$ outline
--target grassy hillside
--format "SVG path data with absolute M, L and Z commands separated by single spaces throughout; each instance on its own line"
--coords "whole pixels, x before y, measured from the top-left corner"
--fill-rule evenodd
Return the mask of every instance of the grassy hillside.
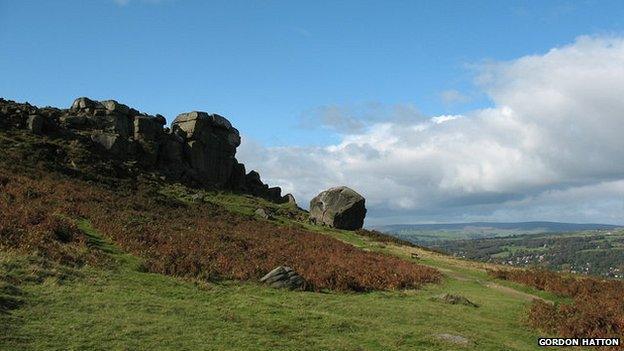
M 264 350 L 268 349 L 287 350 L 537 350 L 536 337 L 546 334 L 530 327 L 528 312 L 534 298 L 555 304 L 570 302 L 570 298 L 546 291 L 540 286 L 524 285 L 486 273 L 497 266 L 467 261 L 392 240 L 375 233 L 334 230 L 308 223 L 306 213 L 287 205 L 278 205 L 246 195 L 194 189 L 166 181 L 156 174 L 130 170 L 121 161 L 102 159 L 82 141 L 40 138 L 18 132 L 0 132 L 0 325 L 0 350 Z M 276 290 L 258 283 L 258 278 L 278 264 L 291 265 L 309 282 L 305 291 Z M 460 295 L 480 307 L 447 303 L 442 294 Z M 272 217 L 268 220 L 254 216 L 255 209 L 264 208 Z
M 21 305 L 2 318 L 11 328 L 0 340 L 0 346 L 7 350 L 78 349 L 103 350 L 114 349 L 263 350 L 267 349 L 300 350 L 410 350 L 416 347 L 423 350 L 445 350 L 460 346 L 440 338 L 435 334 L 447 334 L 465 337 L 471 342 L 460 349 L 475 350 L 533 350 L 535 334 L 523 324 L 523 315 L 532 295 L 515 288 L 502 289 L 479 268 L 415 248 L 380 245 L 349 233 L 327 233 L 339 236 L 344 234 L 367 250 L 380 250 L 401 255 L 416 252 L 428 263 L 446 271 L 446 276 L 440 284 L 429 285 L 422 289 L 363 293 L 313 292 L 295 292 L 271 289 L 252 282 L 222 281 L 215 282 L 193 279 L 183 279 L 145 272 L 142 261 L 107 244 L 90 226 L 82 224 L 93 242 L 90 250 L 103 251 L 110 260 L 104 267 L 87 265 L 80 268 L 70 268 L 32 257 L 3 252 L 0 267 L 2 280 L 12 282 Z M 481 306 L 477 308 L 443 303 L 431 299 L 445 293 L 460 294 Z

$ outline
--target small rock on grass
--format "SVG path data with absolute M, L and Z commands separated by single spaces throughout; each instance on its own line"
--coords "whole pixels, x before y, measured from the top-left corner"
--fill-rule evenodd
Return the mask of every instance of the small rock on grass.
M 272 216 L 267 213 L 268 212 L 261 208 L 259 208 L 253 213 L 257 216 L 261 218 L 269 220 L 270 219 L 272 219 Z
M 447 294 L 449 293 L 434 297 L 433 296 L 432 300 L 444 302 L 450 304 L 461 304 L 466 306 L 475 307 L 479 307 L 478 305 L 469 300 L 465 297 L 460 295 L 455 295 L 451 294 Z
M 274 288 L 286 288 L 291 290 L 302 289 L 305 285 L 305 280 L 290 267 L 283 266 L 279 266 L 270 272 L 260 279 L 260 283 L 261 282 L 265 283 Z
M 436 334 L 436 338 L 440 340 L 444 341 L 458 345 L 467 346 L 471 344 L 471 341 L 463 336 L 450 334 L 446 333 L 442 333 L 440 334 Z

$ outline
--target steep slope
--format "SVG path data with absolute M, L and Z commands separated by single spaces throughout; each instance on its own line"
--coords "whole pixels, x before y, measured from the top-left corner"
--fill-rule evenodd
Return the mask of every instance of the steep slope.
M 3 235 L 0 239 L 1 246 L 16 250 L 37 248 L 43 250 L 51 246 L 46 256 L 54 255 L 65 247 L 44 236 L 58 236 L 59 226 L 71 227 L 71 220 L 87 219 L 99 230 L 123 249 L 144 258 L 149 271 L 173 275 L 209 279 L 257 279 L 278 265 L 291 265 L 307 280 L 309 289 L 365 290 L 416 287 L 424 283 L 437 281 L 440 275 L 430 268 L 409 264 L 395 258 L 363 252 L 331 238 L 306 231 L 295 221 L 281 225 L 247 215 L 231 213 L 218 204 L 210 201 L 210 190 L 203 188 L 191 188 L 162 179 L 159 174 L 138 168 L 135 175 L 114 176 L 116 172 L 101 168 L 107 163 L 94 163 L 94 158 L 88 149 L 62 138 L 40 138 L 18 130 L 2 134 L 0 145 L 4 151 L 0 160 L 3 166 L 0 170 L 4 197 L 0 200 Z M 278 206 L 263 200 L 264 207 L 270 206 L 287 220 L 307 215 L 289 203 Z M 54 155 L 84 154 L 85 158 L 71 158 L 70 162 L 80 177 L 55 170 L 64 165 Z M 42 232 L 41 236 L 24 236 L 22 231 L 32 229 Z M 70 232 L 59 243 L 81 237 Z
M 74 133 L 33 134 L 25 125 L 5 123 L 0 131 L 0 321 L 0 350 L 90 349 L 287 350 L 450 350 L 536 350 L 537 332 L 524 323 L 533 296 L 556 302 L 567 300 L 556 295 L 490 276 L 485 270 L 496 266 L 460 260 L 400 242 L 377 233 L 344 231 L 310 224 L 306 213 L 291 204 L 281 204 L 240 192 L 188 183 L 164 176 L 159 168 L 137 164 L 122 157 L 113 157 L 90 139 Z M 282 264 L 290 265 L 302 275 L 308 284 L 305 291 L 276 290 L 256 282 L 268 270 Z M 442 294 L 461 295 L 480 307 L 447 303 L 439 298 Z M 259 207 L 270 215 L 268 220 L 253 215 Z

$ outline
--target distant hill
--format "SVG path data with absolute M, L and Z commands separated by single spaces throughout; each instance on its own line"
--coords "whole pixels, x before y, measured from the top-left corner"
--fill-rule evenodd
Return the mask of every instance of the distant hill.
M 374 228 L 379 231 L 397 236 L 399 238 L 420 244 L 428 244 L 440 241 L 488 238 L 514 235 L 535 234 L 554 233 L 575 232 L 593 230 L 609 230 L 621 227 L 616 225 L 585 223 L 582 224 L 540 221 L 533 222 L 512 222 L 508 223 L 486 222 L 458 223 L 432 224 L 402 224 L 378 226 Z

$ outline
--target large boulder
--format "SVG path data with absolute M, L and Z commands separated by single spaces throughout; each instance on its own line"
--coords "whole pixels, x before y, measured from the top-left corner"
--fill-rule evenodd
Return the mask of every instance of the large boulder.
M 285 203 L 289 205 L 294 207 L 298 207 L 297 204 L 295 197 L 291 194 L 289 193 L 285 195 L 284 195 L 281 200 L 280 202 L 283 203 Z
M 178 127 L 185 132 L 188 139 L 201 141 L 208 144 L 212 138 L 218 137 L 227 143 L 229 147 L 235 148 L 239 146 L 241 141 L 239 133 L 226 118 L 216 114 L 209 114 L 205 112 L 197 111 L 179 114 L 172 124 L 172 128 Z
M 190 165 L 199 176 L 202 182 L 221 186 L 225 186 L 230 180 L 234 165 L 238 163 L 235 158 L 236 149 L 240 144 L 240 136 L 238 130 L 232 127 L 231 123 L 223 117 L 215 114 L 209 114 L 205 112 L 195 111 L 181 114 L 172 122 L 172 129 L 175 135 L 185 141 L 185 154 Z
M 118 103 L 117 101 L 113 100 L 106 100 L 100 102 L 102 106 L 103 105 L 107 112 L 107 114 L 112 114 L 127 115 L 130 113 L 130 109 L 127 105 Z M 75 101 L 74 106 L 76 103 Z
M 87 109 L 104 108 L 104 106 L 98 102 L 90 99 L 86 97 L 80 97 L 76 99 L 75 99 L 71 107 L 70 106 L 70 111 L 75 112 L 82 111 Z
M 310 218 L 314 223 L 321 224 L 340 229 L 351 230 L 361 229 L 366 215 L 365 200 L 362 196 L 353 190 L 345 186 L 339 186 L 324 191 L 311 200 L 310 205 Z

